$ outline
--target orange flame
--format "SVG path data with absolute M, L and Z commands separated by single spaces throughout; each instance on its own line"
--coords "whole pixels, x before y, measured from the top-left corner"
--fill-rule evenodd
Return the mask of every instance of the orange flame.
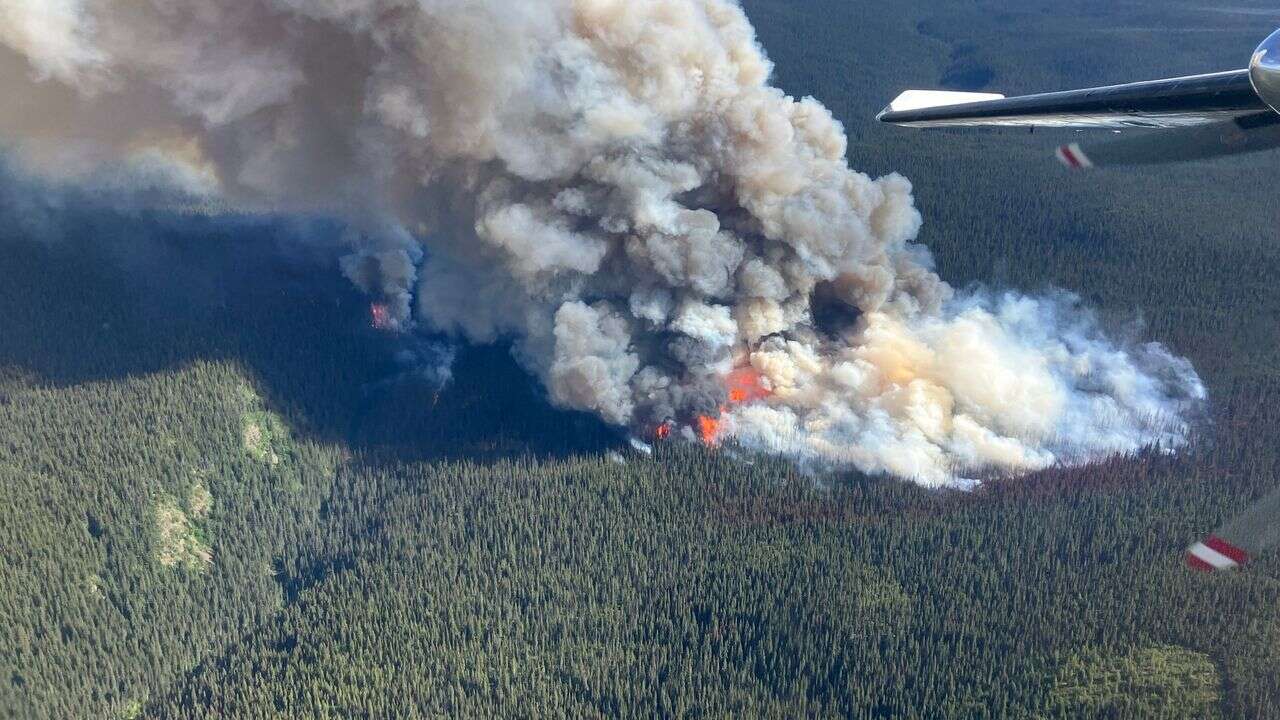
M 717 444 L 722 422 L 719 418 L 715 418 L 705 415 L 701 415 L 696 419 L 698 433 L 700 438 L 705 445 L 712 446 Z
M 723 428 L 722 416 L 730 412 L 731 406 L 744 404 L 767 398 L 773 394 L 758 371 L 750 367 L 744 367 L 733 371 L 724 379 L 728 390 L 728 405 L 720 408 L 718 416 L 704 415 L 698 416 L 695 421 L 695 429 L 704 445 L 711 447 L 719 444 Z
M 665 441 L 670 438 L 673 428 L 672 421 L 667 421 L 657 427 L 654 433 L 656 439 Z
M 394 321 L 392 317 L 390 309 L 386 304 L 380 303 L 372 303 L 370 307 L 371 326 L 376 329 L 384 331 L 394 329 Z
M 697 416 L 692 423 L 692 428 L 705 446 L 714 447 L 720 444 L 724 430 L 724 415 L 728 414 L 733 406 L 752 402 L 770 397 L 773 393 L 760 373 L 751 367 L 742 367 L 728 374 L 724 379 L 728 394 L 728 402 L 719 408 L 716 415 L 706 414 Z M 667 440 L 673 435 L 676 425 L 674 421 L 668 420 L 654 429 L 653 434 L 658 441 Z
M 742 404 L 766 398 L 772 395 L 772 391 L 765 386 L 762 376 L 753 368 L 746 367 L 735 370 L 726 377 L 729 400 L 731 404 Z

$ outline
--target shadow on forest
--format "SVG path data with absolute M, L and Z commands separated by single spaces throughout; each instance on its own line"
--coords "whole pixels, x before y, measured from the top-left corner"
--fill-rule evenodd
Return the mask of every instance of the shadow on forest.
M 32 209 L 0 182 L 0 383 L 15 371 L 45 385 L 65 386 L 170 371 L 201 360 L 235 362 L 252 379 L 268 407 L 287 417 L 298 435 L 376 453 L 390 452 L 405 459 L 565 454 L 596 450 L 621 442 L 620 436 L 589 415 L 554 410 L 545 400 L 533 379 L 513 361 L 508 347 L 465 347 L 458 352 L 452 382 L 442 389 L 409 373 L 393 359 L 411 341 L 369 328 L 369 303 L 336 271 L 341 228 L 329 221 L 206 216 L 167 211 L 119 212 L 88 203 Z

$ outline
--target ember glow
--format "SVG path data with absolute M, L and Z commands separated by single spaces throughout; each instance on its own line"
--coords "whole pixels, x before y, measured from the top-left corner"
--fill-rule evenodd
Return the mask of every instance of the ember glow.
M 734 370 L 726 379 L 730 404 L 738 405 L 764 399 L 772 395 L 772 390 L 766 386 L 767 381 L 754 369 L 750 367 Z
M 719 407 L 715 415 L 703 414 L 696 416 L 689 427 L 697 438 L 705 445 L 711 447 L 719 444 L 726 429 L 723 418 L 735 406 L 745 405 L 768 399 L 774 395 L 769 385 L 769 381 L 753 368 L 748 366 L 739 368 L 724 377 L 724 384 L 727 394 L 727 402 Z M 653 429 L 653 437 L 660 441 L 670 440 L 678 424 L 673 420 L 668 419 Z
M 712 417 L 707 415 L 700 415 L 696 421 L 696 429 L 700 438 L 704 445 L 713 446 L 718 444 L 722 423 L 721 419 Z
M 667 421 L 657 427 L 654 433 L 657 440 L 668 440 L 671 436 L 674 424 L 670 421 Z
M 386 331 L 394 330 L 396 324 L 389 307 L 385 304 L 379 303 L 373 303 L 370 307 L 370 318 L 371 326 L 377 330 Z
M 748 404 L 767 399 L 773 394 L 768 384 L 768 380 L 762 377 L 754 368 L 744 367 L 731 372 L 725 379 L 725 385 L 727 389 L 728 405 L 720 407 L 718 416 L 704 415 L 697 416 L 694 428 L 704 445 L 714 446 L 719 444 L 724 426 L 723 416 L 729 413 L 733 406 Z

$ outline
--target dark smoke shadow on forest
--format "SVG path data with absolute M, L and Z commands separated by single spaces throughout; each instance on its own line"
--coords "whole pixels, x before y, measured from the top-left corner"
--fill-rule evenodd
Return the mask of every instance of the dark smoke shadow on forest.
M 329 219 L 199 213 L 186 209 L 119 209 L 87 191 L 41 186 L 15 177 L 0 164 L 0 351 L 0 401 L 5 401 L 7 375 L 54 387 L 113 381 L 175 370 L 200 361 L 230 361 L 243 369 L 268 407 L 288 419 L 297 437 L 344 443 L 355 450 L 412 459 L 467 457 L 555 456 L 600 450 L 622 444 L 624 438 L 589 415 L 552 409 L 530 375 L 515 363 L 507 346 L 459 347 L 450 382 L 443 387 L 405 369 L 396 354 L 423 340 L 376 331 L 369 325 L 369 302 L 337 270 L 343 226 Z

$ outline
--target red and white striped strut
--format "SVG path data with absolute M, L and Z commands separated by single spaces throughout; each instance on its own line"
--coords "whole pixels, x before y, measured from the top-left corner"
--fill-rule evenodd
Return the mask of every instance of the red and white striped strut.
M 1250 559 L 1248 553 L 1216 536 L 1211 536 L 1204 541 L 1193 546 L 1188 550 L 1186 558 L 1188 565 L 1193 569 L 1205 572 L 1211 572 L 1235 569 L 1248 563 Z
M 1083 151 L 1078 143 L 1072 143 L 1058 148 L 1056 152 L 1058 160 L 1068 167 L 1074 169 L 1088 169 L 1093 167 L 1093 163 Z

